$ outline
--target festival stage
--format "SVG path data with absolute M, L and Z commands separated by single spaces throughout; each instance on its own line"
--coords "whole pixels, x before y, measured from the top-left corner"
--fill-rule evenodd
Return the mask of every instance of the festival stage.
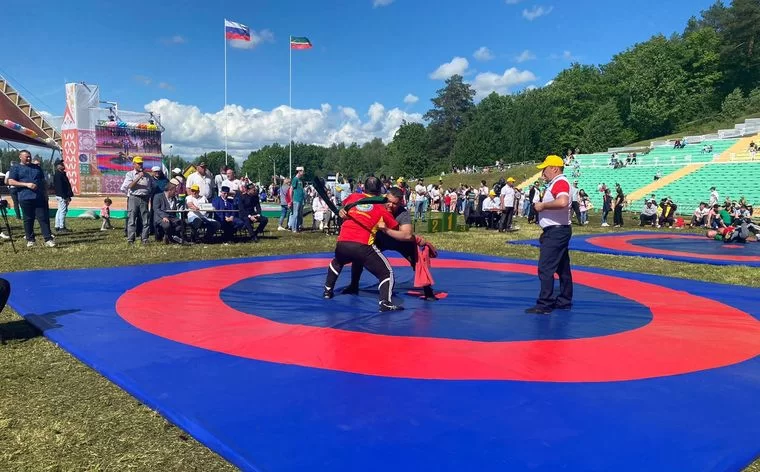
M 725 243 L 709 239 L 705 236 L 691 233 L 679 234 L 664 232 L 637 231 L 631 232 L 573 236 L 568 247 L 572 250 L 604 254 L 645 257 L 684 262 L 719 265 L 742 265 L 760 268 L 760 243 L 753 241 L 745 243 Z M 511 244 L 540 246 L 539 240 L 516 240 L 507 242 Z
M 760 390 L 760 289 L 579 267 L 574 270 L 576 289 L 573 309 L 545 316 L 522 313 L 534 304 L 538 286 L 534 262 L 442 251 L 433 272 L 441 300 L 428 303 L 408 294 L 413 276 L 405 260 L 391 259 L 397 274 L 396 294 L 406 311 L 378 314 L 375 282 L 367 273 L 359 296 L 339 295 L 351 269 L 343 271 L 334 300 L 321 299 L 329 253 L 64 271 L 17 272 L 4 275 L 14 285 L 10 305 L 55 342 L 243 470 L 481 471 L 530 470 L 739 470 L 760 454 L 760 409 L 756 408 Z

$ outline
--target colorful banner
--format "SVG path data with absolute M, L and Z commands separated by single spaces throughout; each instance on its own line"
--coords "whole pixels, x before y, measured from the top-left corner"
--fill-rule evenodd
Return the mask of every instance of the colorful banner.
M 113 110 L 99 108 L 99 87 L 80 83 L 66 85 L 66 106 L 62 128 L 62 143 L 64 164 L 75 195 L 86 194 L 121 194 L 120 187 L 126 173 L 132 169 L 132 158 L 137 155 L 144 157 L 144 166 L 149 169 L 156 165 L 162 166 L 161 137 L 161 129 L 149 114 L 124 112 L 119 114 L 133 117 L 135 121 L 119 121 Z

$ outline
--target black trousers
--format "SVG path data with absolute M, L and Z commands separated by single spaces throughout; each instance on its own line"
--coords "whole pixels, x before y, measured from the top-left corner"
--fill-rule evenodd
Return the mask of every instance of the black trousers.
M 12 201 L 16 215 L 17 219 L 21 220 L 22 218 L 21 211 L 19 203 L 18 194 L 18 189 L 14 187 L 11 187 L 9 191 Z
M 418 259 L 418 253 L 415 241 L 402 242 L 394 240 L 392 243 L 384 243 L 379 238 L 376 245 L 381 252 L 390 251 L 396 251 L 405 259 L 409 262 L 412 269 L 416 271 L 416 266 Z M 361 276 L 364 268 L 362 264 L 356 263 L 352 263 L 351 270 L 351 287 L 358 289 Z M 425 295 L 432 295 L 432 286 L 421 287 L 425 290 Z
M 27 242 L 35 242 L 34 225 L 35 218 L 40 226 L 40 230 L 45 241 L 49 241 L 53 239 L 51 234 L 49 216 L 49 207 L 47 199 L 43 200 L 21 200 L 20 203 L 23 214 L 23 225 Z
M 248 214 L 242 214 L 241 218 L 247 231 L 252 239 L 256 239 L 259 234 L 263 233 L 269 221 L 267 217 L 259 214 L 257 222 L 252 222 L 250 219 Z M 255 230 L 253 226 L 257 223 L 259 224 Z
M 575 201 L 574 200 L 571 204 L 572 210 L 576 217 L 579 225 L 582 225 L 581 215 L 579 202 Z
M 181 220 L 177 218 L 168 218 L 168 222 L 164 222 L 163 220 L 155 221 L 153 223 L 156 228 L 160 227 L 164 235 L 164 239 L 167 243 L 174 236 L 179 236 L 184 239 L 182 232 L 183 225 Z
M 640 226 L 645 226 L 645 224 L 647 224 L 653 226 L 655 225 L 657 220 L 657 216 L 655 215 L 648 215 L 640 214 Z
M 614 208 L 614 224 L 616 225 L 623 226 L 624 223 L 623 220 L 622 212 L 623 208 L 620 204 Z
M 354 264 L 358 264 L 364 267 L 378 279 L 379 283 L 379 301 L 391 303 L 394 283 L 393 271 L 390 264 L 383 254 L 376 246 L 363 244 L 355 242 L 338 242 L 335 251 L 335 256 L 328 268 L 325 289 L 333 290 L 340 273 L 345 265 L 349 263 Z
M 0 312 L 3 310 L 6 304 L 9 297 L 11 288 L 9 283 L 7 280 L 0 278 Z
M 552 226 L 544 229 L 540 239 L 540 254 L 538 264 L 538 275 L 540 282 L 540 291 L 537 303 L 538 307 L 550 309 L 556 306 L 566 306 L 572 304 L 573 290 L 573 285 L 568 246 L 572 233 L 572 226 Z M 560 293 L 558 297 L 554 298 L 554 273 L 559 274 Z
M 499 223 L 499 230 L 502 231 L 510 230 L 512 226 L 515 207 L 505 207 L 501 216 Z

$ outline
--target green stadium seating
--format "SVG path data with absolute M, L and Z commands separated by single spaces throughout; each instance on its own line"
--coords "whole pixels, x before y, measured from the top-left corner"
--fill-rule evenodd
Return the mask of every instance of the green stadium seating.
M 604 183 L 612 189 L 613 195 L 616 182 L 620 184 L 626 194 L 645 186 L 653 182 L 655 173 L 660 170 L 663 177 L 668 174 L 682 167 L 682 165 L 667 165 L 659 166 L 643 165 L 623 167 L 625 168 L 613 169 L 607 166 L 603 167 L 581 167 L 581 178 L 572 178 L 573 167 L 567 167 L 565 173 L 571 182 L 578 180 L 578 186 L 586 191 L 596 209 L 601 210 L 602 196 L 597 190 L 599 183 Z
M 746 162 L 744 163 L 729 163 L 709 164 L 658 190 L 656 195 L 669 196 L 683 209 L 682 214 L 689 214 L 701 201 L 709 202 L 710 188 L 714 186 L 719 190 L 721 205 L 727 195 L 737 201 L 742 195 L 755 207 L 760 206 L 760 162 Z
M 718 140 L 706 141 L 694 144 L 688 144 L 684 149 L 675 149 L 671 146 L 666 146 L 656 147 L 647 154 L 638 159 L 640 164 L 661 165 L 677 164 L 682 163 L 686 164 L 691 163 L 708 162 L 712 161 L 715 155 L 721 154 L 736 143 L 739 139 L 724 139 Z M 709 154 L 701 152 L 704 145 L 713 145 L 713 152 Z

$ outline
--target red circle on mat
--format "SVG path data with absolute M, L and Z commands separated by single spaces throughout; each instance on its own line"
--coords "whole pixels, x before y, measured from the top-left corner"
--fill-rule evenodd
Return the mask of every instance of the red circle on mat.
M 724 255 L 705 254 L 683 251 L 666 250 L 635 245 L 630 242 L 634 240 L 665 239 L 703 239 L 708 242 L 706 237 L 686 235 L 668 234 L 640 234 L 642 235 L 628 234 L 630 235 L 604 236 L 591 237 L 586 240 L 588 243 L 598 247 L 625 252 L 634 252 L 654 255 L 683 256 L 707 260 L 718 260 L 740 262 L 760 262 L 760 257 L 756 256 Z
M 512 380 L 566 382 L 606 382 L 661 377 L 732 365 L 760 355 L 760 323 L 749 314 L 710 299 L 636 280 L 575 270 L 573 276 L 576 283 L 607 291 L 648 306 L 652 313 L 652 321 L 640 328 L 617 334 L 584 339 L 489 342 L 435 338 L 393 336 L 281 323 L 235 310 L 221 300 L 219 292 L 238 281 L 251 277 L 327 267 L 329 258 L 305 258 L 254 262 L 219 266 L 160 278 L 135 287 L 118 298 L 116 309 L 120 316 L 135 327 L 170 340 L 230 355 L 278 363 L 370 375 L 404 378 L 461 380 Z M 535 266 L 524 264 L 446 259 L 434 259 L 434 268 L 463 268 L 535 274 Z M 188 280 L 203 280 L 202 288 L 188 291 Z M 404 259 L 390 259 L 394 265 L 409 265 Z M 331 302 L 325 301 L 326 311 Z

